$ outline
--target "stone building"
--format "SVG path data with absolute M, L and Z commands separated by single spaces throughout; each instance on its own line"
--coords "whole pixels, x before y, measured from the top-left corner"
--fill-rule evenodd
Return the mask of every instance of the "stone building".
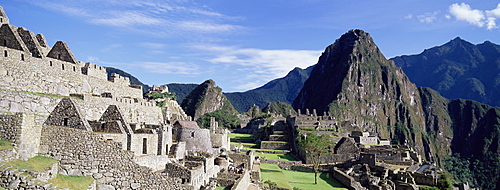
M 191 181 L 195 182 L 197 187 L 206 184 L 220 169 L 213 162 L 222 149 L 227 148 L 229 143 L 226 132 L 222 129 L 201 129 L 191 121 L 187 121 L 187 116 L 174 100 L 166 100 L 164 109 L 157 106 L 155 101 L 150 101 L 143 98 L 142 86 L 131 85 L 129 78 L 114 74 L 108 79 L 106 68 L 89 62 L 85 63 L 77 60 L 66 43 L 58 40 L 51 48 L 43 35 L 34 33 L 24 28 L 11 25 L 2 7 L 0 8 L 0 137 L 16 144 L 10 159 L 26 159 L 41 154 L 61 161 L 60 173 L 90 176 L 96 178 L 98 187 L 113 186 L 119 189 L 192 189 L 193 185 L 184 185 L 174 182 L 165 174 L 153 171 L 165 171 L 165 167 L 170 163 L 179 163 L 179 159 L 186 159 L 185 165 L 195 169 L 202 162 L 204 172 L 191 172 Z M 188 159 L 194 159 L 193 153 L 202 151 L 196 155 L 212 155 L 194 162 Z M 154 90 L 164 92 L 169 90 L 161 86 Z

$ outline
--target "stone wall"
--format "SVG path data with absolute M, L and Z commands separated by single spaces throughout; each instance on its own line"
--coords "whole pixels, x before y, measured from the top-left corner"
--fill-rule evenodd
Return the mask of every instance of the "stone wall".
M 288 150 L 290 147 L 288 143 L 289 142 L 277 141 L 263 141 L 262 140 L 260 149 L 267 149 L 284 150 Z
M 341 171 L 336 168 L 334 168 L 332 172 L 332 174 L 333 178 L 340 182 L 341 184 L 350 190 L 368 190 L 364 187 L 362 186 L 361 185 L 359 182 L 355 181 L 355 179 Z
M 422 185 L 433 186 L 437 186 L 438 180 L 438 179 L 429 174 L 418 173 L 414 172 L 415 173 L 411 173 L 411 174 L 413 177 L 416 184 Z
M 59 166 L 58 163 L 54 163 L 48 170 L 42 172 L 26 170 L 27 169 L 15 169 L 10 166 L 5 166 L 0 163 L 0 187 L 11 189 L 49 189 L 50 185 L 47 181 L 57 175 Z M 87 189 L 95 190 L 96 188 L 94 183 Z
M 7 52 L 7 56 L 0 56 L 0 88 L 6 89 L 24 91 L 22 90 L 30 89 L 29 91 L 44 93 L 56 94 L 68 96 L 70 94 L 95 94 L 100 95 L 104 93 L 111 93 L 113 97 L 123 97 L 142 98 L 142 90 L 130 87 L 128 83 L 126 86 L 123 82 L 112 82 L 107 80 L 104 75 L 85 75 L 82 71 L 86 64 L 78 61 L 73 63 L 48 57 L 39 58 L 28 55 L 27 52 L 13 49 L 2 46 L 0 49 L 1 52 Z M 103 67 L 95 68 L 105 70 Z
M 18 113 L 16 114 L 10 114 L 0 115 L 0 138 L 14 143 L 18 142 L 21 134 L 22 113 Z
M 18 159 L 19 157 L 18 153 L 17 148 L 14 147 L 9 149 L 0 150 L 0 163 L 7 162 Z
M 251 155 L 247 155 L 235 153 L 231 153 L 228 155 L 233 161 L 234 167 L 237 167 L 244 166 L 245 170 L 245 171 L 251 169 L 253 166 L 253 158 L 254 160 L 253 152 Z
M 16 151 L 17 159 L 27 160 L 27 159 L 35 156 L 38 151 L 39 146 L 40 142 L 40 135 L 41 127 L 35 124 L 35 117 L 33 114 L 17 113 L 15 114 L 4 114 L 0 115 L 0 138 L 7 140 L 16 144 Z
M 48 126 L 43 126 L 42 130 L 41 147 L 40 154 L 59 160 L 61 165 L 60 173 L 65 174 L 86 176 L 95 178 L 98 185 L 110 185 L 116 188 L 123 189 L 129 188 L 136 189 L 183 189 L 183 187 L 179 186 L 164 174 L 156 173 L 145 167 L 139 165 L 133 161 L 133 153 L 128 151 L 121 150 L 121 143 L 103 140 L 101 135 L 86 131 L 66 127 Z
M 165 165 L 168 163 L 169 163 L 173 162 L 172 158 L 170 158 L 166 155 L 146 155 L 142 156 L 135 156 L 133 160 L 134 160 L 134 162 L 142 166 L 145 166 L 153 170 L 154 171 L 160 171 L 165 169 Z
M 247 190 L 251 181 L 250 180 L 250 171 L 246 169 L 242 176 L 238 179 L 232 187 L 231 190 Z
M 152 124 L 157 125 L 163 122 L 164 118 L 161 108 L 156 106 L 151 102 L 147 102 L 143 100 L 135 102 L 133 99 L 121 98 L 106 98 L 89 95 L 81 95 L 85 98 L 82 100 L 78 99 L 74 99 L 74 103 L 81 109 L 81 113 L 84 119 L 98 121 L 109 105 L 115 105 L 119 107 L 121 112 L 126 114 L 123 115 L 125 121 L 132 123 L 138 123 L 143 122 L 146 124 Z M 7 90 L 1 90 L 0 86 L 0 113 L 12 113 L 17 112 L 32 113 L 36 115 L 36 125 L 42 125 L 49 115 L 64 96 L 55 96 L 48 94 L 37 94 L 30 92 L 23 92 Z

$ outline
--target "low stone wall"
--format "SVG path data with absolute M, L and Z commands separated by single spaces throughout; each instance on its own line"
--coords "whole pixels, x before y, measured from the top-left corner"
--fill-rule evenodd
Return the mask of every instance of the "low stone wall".
M 242 176 L 238 179 L 232 187 L 231 190 L 247 190 L 249 185 L 251 181 L 250 180 L 250 171 L 246 170 L 245 171 Z
M 40 140 L 40 134 L 41 126 L 36 125 L 35 118 L 34 114 L 18 113 L 13 114 L 4 114 L 0 115 L 0 138 L 7 140 L 16 144 L 17 147 L 16 152 L 18 159 L 27 160 L 27 159 L 35 156 L 38 151 Z
M 232 187 L 236 182 L 236 181 L 242 177 L 242 174 L 228 173 L 218 173 L 217 176 L 217 178 L 211 178 L 210 181 L 215 181 L 219 187 Z
M 341 171 L 336 168 L 333 168 L 332 174 L 333 178 L 340 182 L 343 185 L 350 190 L 369 190 L 361 185 L 360 183 L 356 181 L 350 176 Z
M 3 150 L 0 150 L 0 163 L 7 162 L 18 159 L 18 156 L 17 151 L 15 147 L 12 148 Z
M 262 141 L 261 144 L 261 149 L 267 149 L 284 150 L 288 150 L 290 147 L 288 143 L 289 142 L 279 141 Z
M 437 184 L 438 179 L 429 174 L 425 174 L 419 173 L 413 172 L 415 173 L 411 173 L 411 174 L 413 177 L 416 184 L 423 185 L 432 186 L 436 186 Z
M 157 171 L 164 170 L 167 163 L 172 163 L 171 158 L 167 158 L 169 157 L 166 155 L 147 155 L 143 156 L 138 156 L 134 157 L 134 162 L 142 166 L 145 166 L 152 169 L 153 171 Z
M 10 166 L 0 165 L 0 187 L 11 189 L 45 189 L 51 186 L 47 181 L 57 175 L 59 167 L 59 163 L 55 163 L 47 170 L 42 172 L 26 170 L 27 169 L 15 169 Z M 89 189 L 95 189 L 95 185 L 89 187 Z
M 289 140 L 287 135 L 270 135 L 269 138 L 270 141 L 287 141 Z
M 108 185 L 120 189 L 183 189 L 183 187 L 179 186 L 164 174 L 152 172 L 150 169 L 140 166 L 133 161 L 133 153 L 129 151 L 123 151 L 121 148 L 121 143 L 110 141 L 104 141 L 101 135 L 86 131 L 66 127 L 48 126 L 43 126 L 42 131 L 40 154 L 59 160 L 61 165 L 61 169 L 59 173 L 64 174 L 92 177 L 96 179 L 97 185 Z

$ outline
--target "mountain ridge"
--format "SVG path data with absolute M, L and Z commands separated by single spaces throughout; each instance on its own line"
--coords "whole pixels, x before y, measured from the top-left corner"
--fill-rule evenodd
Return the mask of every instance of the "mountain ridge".
M 473 100 L 494 106 L 500 106 L 500 96 L 496 96 L 500 91 L 500 46 L 489 41 L 475 45 L 458 37 L 442 45 L 433 47 L 425 50 L 419 54 L 398 56 L 390 59 L 398 66 L 402 68 L 411 80 L 419 86 L 431 87 L 447 98 L 453 99 L 460 98 Z

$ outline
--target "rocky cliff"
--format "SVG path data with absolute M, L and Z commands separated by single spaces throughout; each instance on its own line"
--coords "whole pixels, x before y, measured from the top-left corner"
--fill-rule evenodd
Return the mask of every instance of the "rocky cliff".
M 236 113 L 236 111 L 232 105 L 227 99 L 223 93 L 221 88 L 217 87 L 213 80 L 207 80 L 196 87 L 190 94 L 186 96 L 181 105 L 187 115 L 193 117 L 194 121 L 207 113 L 213 112 L 219 110 L 225 110 L 231 113 Z
M 419 88 L 409 80 L 405 73 L 392 62 L 386 59 L 375 44 L 369 34 L 360 30 L 351 30 L 325 49 L 318 62 L 293 104 L 294 109 L 301 109 L 305 114 L 305 109 L 316 109 L 318 113 L 328 112 L 337 122 L 337 126 L 344 131 L 360 130 L 368 131 L 381 137 L 390 139 L 393 144 L 409 145 L 422 155 L 425 160 L 436 162 L 439 165 L 449 165 L 450 155 L 455 154 L 462 155 L 457 162 L 466 163 L 461 165 L 469 169 L 473 179 L 469 181 L 485 189 L 495 189 L 494 185 L 486 186 L 480 182 L 489 179 L 497 183 L 499 171 L 488 169 L 500 166 L 499 148 L 500 124 L 500 109 L 469 100 L 448 100 L 432 89 L 423 87 Z M 458 166 L 446 167 L 454 174 L 458 175 L 463 169 L 457 170 Z M 485 167 L 471 170 L 479 165 Z M 487 156 L 488 160 L 484 160 L 483 156 Z

